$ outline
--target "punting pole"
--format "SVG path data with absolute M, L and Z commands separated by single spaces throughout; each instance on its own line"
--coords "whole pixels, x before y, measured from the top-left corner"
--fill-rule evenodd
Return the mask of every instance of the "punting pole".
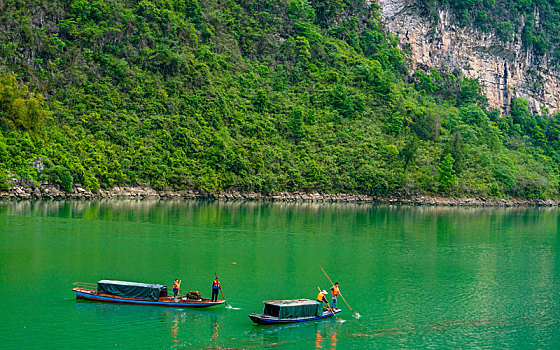
M 343 293 L 339 293 L 341 297 L 342 297 L 344 301 L 351 311 L 355 316 L 355 317 L 359 318 L 361 315 L 352 309 L 342 294 Z M 320 267 L 322 271 L 328 279 L 330 283 L 334 286 L 334 284 L 330 278 L 322 267 Z

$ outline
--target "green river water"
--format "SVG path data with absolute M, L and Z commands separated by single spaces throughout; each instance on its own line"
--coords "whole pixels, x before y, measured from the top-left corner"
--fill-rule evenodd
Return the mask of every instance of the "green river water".
M 340 204 L 130 200 L 97 201 L 34 201 L 0 202 L 0 349 L 104 349 L 108 348 L 151 349 L 262 348 L 277 349 L 560 349 L 560 240 L 558 208 L 455 208 Z M 215 271 L 219 275 L 228 305 L 201 310 L 107 304 L 76 300 L 71 288 L 74 281 L 93 282 L 104 278 L 171 285 L 175 278 L 182 279 L 182 291 L 197 290 L 209 298 Z M 262 300 L 274 299 L 315 298 L 318 286 L 325 290 L 331 287 L 320 266 L 338 283 L 349 305 L 362 317 L 356 318 L 341 299 L 338 306 L 344 310 L 336 319 L 282 326 L 255 326 L 246 315 L 262 311 Z

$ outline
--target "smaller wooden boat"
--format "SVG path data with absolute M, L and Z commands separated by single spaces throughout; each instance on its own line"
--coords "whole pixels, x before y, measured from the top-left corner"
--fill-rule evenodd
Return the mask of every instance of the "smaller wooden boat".
M 105 302 L 128 304 L 160 306 L 184 308 L 204 308 L 224 304 L 226 300 L 219 300 L 214 302 L 210 299 L 203 298 L 195 300 L 184 297 L 179 297 L 175 299 L 171 296 L 167 296 L 167 288 L 165 285 L 140 283 L 134 282 L 106 280 L 100 280 L 97 284 L 80 282 L 75 282 L 72 289 L 76 294 L 76 299 L 81 299 Z
M 322 303 L 313 300 L 305 299 L 299 299 L 295 300 L 286 300 L 264 301 L 264 309 L 262 314 L 255 314 L 255 313 L 248 315 L 253 322 L 262 325 L 293 323 L 318 320 L 331 317 L 340 312 L 340 309 L 330 309 L 324 310 Z

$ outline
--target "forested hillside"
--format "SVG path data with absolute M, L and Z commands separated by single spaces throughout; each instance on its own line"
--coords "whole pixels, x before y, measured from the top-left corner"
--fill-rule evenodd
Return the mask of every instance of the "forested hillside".
M 527 198 L 558 198 L 560 124 L 554 116 L 530 114 L 523 99 L 514 100 L 511 115 L 502 116 L 488 107 L 477 81 L 435 71 L 409 71 L 406 58 L 380 22 L 377 4 L 350 0 L 317 1 L 299 0 L 220 0 L 214 1 L 178 0 L 105 1 L 89 0 L 0 0 L 0 183 L 11 177 L 56 182 L 69 191 L 75 183 L 90 189 L 109 188 L 118 184 L 143 184 L 159 189 L 192 188 L 208 192 L 232 189 L 268 194 L 288 190 L 370 194 L 384 196 L 417 193 L 478 196 L 517 196 Z M 31 162 L 42 156 L 45 168 L 39 171 Z

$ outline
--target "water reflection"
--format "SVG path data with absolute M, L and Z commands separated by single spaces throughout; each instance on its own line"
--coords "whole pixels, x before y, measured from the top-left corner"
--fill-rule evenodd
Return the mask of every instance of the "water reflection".
M 220 324 L 217 322 L 217 318 L 215 317 L 213 317 L 213 319 L 211 323 L 211 328 L 212 334 L 211 339 L 212 337 L 212 344 L 215 346 L 219 345 L 218 344 L 218 340 Z
M 337 343 L 337 332 L 336 328 L 337 326 L 337 322 L 330 322 L 326 323 L 321 323 L 317 324 L 316 328 L 315 343 L 315 349 L 321 349 L 325 348 L 330 349 L 336 349 Z
M 337 323 L 335 322 L 333 326 L 333 330 L 331 331 L 331 335 L 330 339 L 331 343 L 331 349 L 336 349 L 337 341 L 337 336 L 336 325 Z
M 251 338 L 254 345 L 259 348 L 266 347 L 275 347 L 279 346 L 287 348 L 308 348 L 312 347 L 318 349 L 336 349 L 338 340 L 337 327 L 337 320 L 333 318 L 314 322 L 306 322 L 294 324 L 276 325 L 252 325 L 253 329 L 247 333 Z
M 206 212 L 207 218 L 232 217 L 228 212 L 236 211 L 241 208 L 252 211 L 257 215 L 262 215 L 272 210 L 278 212 L 285 212 L 289 215 L 303 217 L 300 213 L 308 214 L 321 213 L 325 210 L 331 210 L 338 215 L 359 215 L 365 213 L 378 213 L 377 219 L 382 218 L 389 220 L 396 214 L 409 218 L 416 218 L 428 221 L 439 217 L 457 214 L 462 215 L 468 214 L 476 216 L 483 214 L 495 216 L 515 214 L 523 223 L 531 222 L 539 219 L 541 215 L 552 212 L 557 213 L 558 207 L 467 207 L 399 205 L 315 202 L 275 202 L 239 201 L 181 200 L 147 199 L 102 199 L 98 200 L 24 200 L 18 201 L 0 200 L 0 213 L 11 215 L 32 215 L 66 217 L 82 217 L 106 219 L 124 219 L 128 218 L 133 220 L 151 213 L 156 217 L 164 218 L 166 214 L 197 208 Z
M 318 328 L 316 332 L 315 348 L 319 349 L 322 348 L 322 343 L 323 339 L 320 328 L 319 330 Z
M 209 335 L 212 340 L 212 347 L 220 347 L 219 332 L 223 317 L 214 311 L 210 310 L 183 309 L 167 308 L 152 306 L 122 305 L 107 303 L 100 303 L 76 299 L 74 300 L 77 318 L 93 323 L 105 329 L 114 329 L 116 334 L 120 332 L 123 326 L 132 327 L 142 327 L 147 332 L 152 332 L 156 333 L 160 330 L 167 330 L 171 348 L 183 348 L 193 343 L 193 329 L 203 329 L 205 324 L 211 326 L 206 336 L 197 331 L 196 337 L 205 338 Z
M 177 339 L 179 331 L 179 320 L 177 316 L 174 316 L 176 317 L 172 320 L 171 321 L 171 332 L 172 340 L 173 342 L 177 342 Z

